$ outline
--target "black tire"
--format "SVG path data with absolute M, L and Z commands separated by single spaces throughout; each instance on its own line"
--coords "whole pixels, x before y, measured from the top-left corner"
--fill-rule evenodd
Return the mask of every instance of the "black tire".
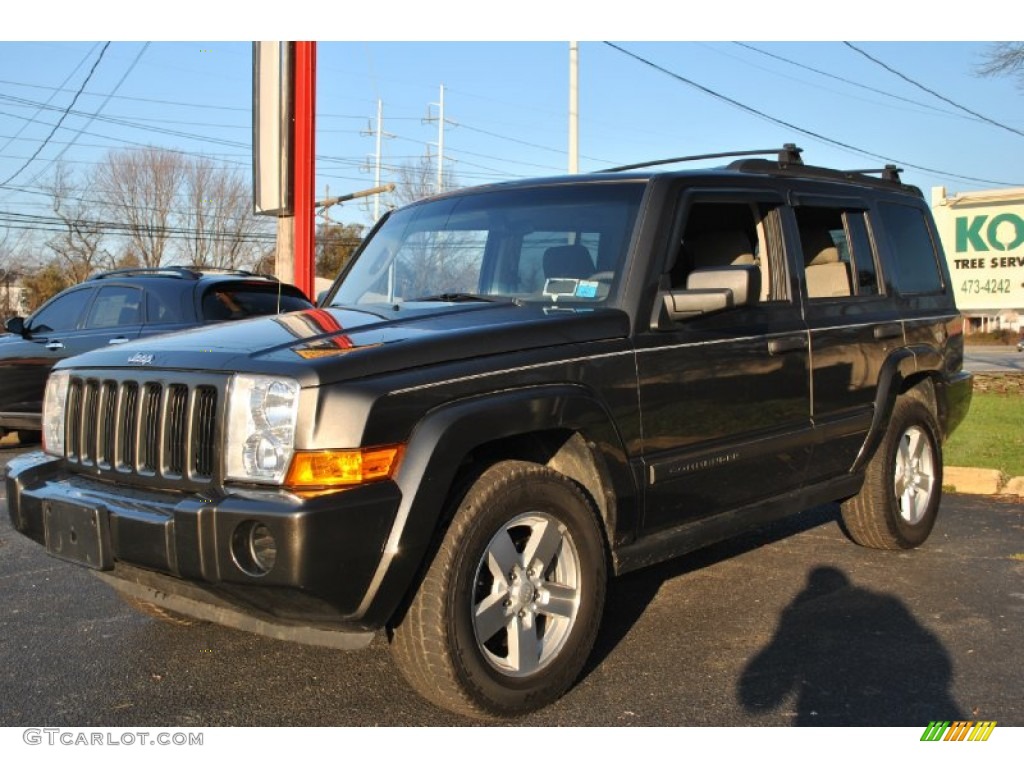
M 603 611 L 607 574 L 604 540 L 589 499 L 571 480 L 541 465 L 507 460 L 492 466 L 481 475 L 460 503 L 449 528 L 410 605 L 393 634 L 392 653 L 401 672 L 413 688 L 432 703 L 451 711 L 479 718 L 511 717 L 534 711 L 556 700 L 575 682 L 593 646 Z
M 126 604 L 139 613 L 167 624 L 184 627 L 193 626 L 204 623 L 202 620 L 192 618 L 167 609 L 157 604 L 118 590 L 117 594 Z
M 942 490 L 942 454 L 938 428 L 931 410 L 921 398 L 902 396 L 896 402 L 886 434 L 867 467 L 864 485 L 859 493 L 842 504 L 842 519 L 848 535 L 858 544 L 872 548 L 893 550 L 916 548 L 927 539 L 936 521 Z

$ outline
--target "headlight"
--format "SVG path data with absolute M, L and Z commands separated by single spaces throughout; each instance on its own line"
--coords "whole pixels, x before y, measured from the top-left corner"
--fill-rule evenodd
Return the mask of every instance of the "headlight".
M 42 422 L 43 448 L 48 453 L 59 456 L 63 456 L 65 452 L 65 420 L 69 375 L 66 371 L 58 371 L 50 374 L 48 378 L 45 390 L 42 413 Z
M 254 482 L 281 483 L 292 459 L 300 388 L 298 382 L 289 378 L 236 374 L 230 384 L 228 396 L 228 427 L 225 470 L 228 479 Z

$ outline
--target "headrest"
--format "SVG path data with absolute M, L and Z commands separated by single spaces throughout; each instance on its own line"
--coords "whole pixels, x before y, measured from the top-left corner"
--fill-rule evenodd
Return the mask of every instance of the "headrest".
M 748 235 L 741 230 L 730 229 L 705 232 L 687 238 L 685 245 L 694 258 L 694 266 L 698 268 L 755 264 L 752 245 Z

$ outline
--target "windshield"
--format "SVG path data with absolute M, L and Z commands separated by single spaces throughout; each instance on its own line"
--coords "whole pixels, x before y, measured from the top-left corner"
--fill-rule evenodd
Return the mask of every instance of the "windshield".
M 366 245 L 329 304 L 335 306 L 426 301 L 491 301 L 514 300 L 549 303 L 603 303 L 619 278 L 645 185 L 634 183 L 593 183 L 482 191 L 414 205 L 394 213 Z

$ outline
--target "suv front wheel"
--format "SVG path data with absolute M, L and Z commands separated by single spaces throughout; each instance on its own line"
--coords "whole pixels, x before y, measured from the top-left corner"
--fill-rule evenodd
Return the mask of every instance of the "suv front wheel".
M 453 711 L 477 717 L 504 717 L 524 714 L 550 704 L 574 683 L 591 651 L 603 609 L 606 580 L 606 560 L 603 538 L 589 500 L 571 480 L 539 464 L 506 460 L 490 467 L 480 476 L 459 505 L 447 533 L 406 614 L 395 629 L 392 650 L 399 667 L 411 686 L 431 702 Z
M 936 421 L 930 409 L 921 399 L 906 394 L 897 400 L 886 434 L 867 468 L 864 485 L 858 494 L 842 504 L 842 519 L 848 534 L 857 544 L 882 549 L 909 549 L 920 545 L 927 539 L 935 523 L 941 497 L 942 477 L 942 456 Z

